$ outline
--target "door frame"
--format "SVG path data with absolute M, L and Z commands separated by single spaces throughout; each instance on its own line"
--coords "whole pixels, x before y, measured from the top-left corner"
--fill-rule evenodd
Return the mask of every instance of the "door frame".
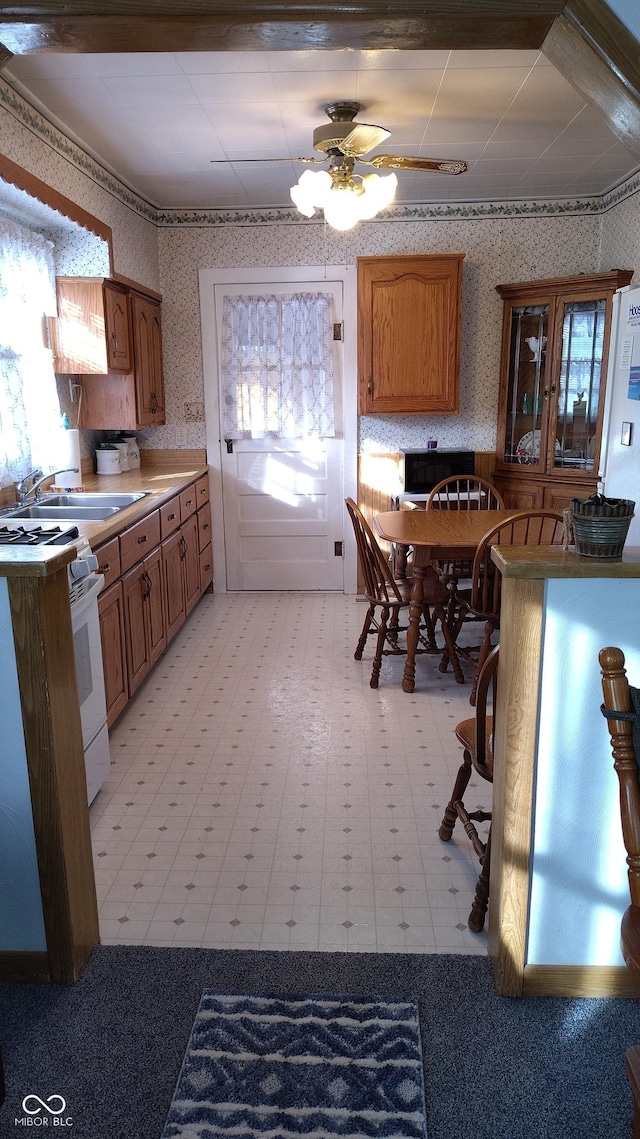
M 215 285 L 224 285 L 276 283 L 282 284 L 323 280 L 341 282 L 343 289 L 343 356 L 344 478 L 343 487 L 344 497 L 357 497 L 357 459 L 358 437 L 357 404 L 357 274 L 355 265 L 335 266 L 262 267 L 239 269 L 203 268 L 199 270 L 199 284 L 205 407 L 205 430 L 207 457 L 210 473 L 210 495 L 212 511 L 212 541 L 215 593 L 227 593 L 227 585 L 220 445 L 219 374 L 217 327 L 215 316 Z M 352 528 L 344 522 L 344 594 L 357 594 L 357 552 Z M 203 319 L 207 312 L 214 314 L 212 319 Z

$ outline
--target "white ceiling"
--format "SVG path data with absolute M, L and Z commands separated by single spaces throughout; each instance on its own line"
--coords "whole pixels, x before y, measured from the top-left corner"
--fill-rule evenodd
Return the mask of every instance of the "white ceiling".
M 604 193 L 638 168 L 637 160 L 613 134 L 603 116 L 582 97 L 538 51 L 455 51 L 341 50 L 337 51 L 98 54 L 44 53 L 12 58 L 2 73 L 26 98 L 146 200 L 159 207 L 240 209 L 291 205 L 288 191 L 306 167 L 293 161 L 277 162 L 268 159 L 313 155 L 312 129 L 328 121 L 322 108 L 331 100 L 358 100 L 363 106 L 357 120 L 382 125 L 393 133 L 375 153 L 466 159 L 470 170 L 461 176 L 399 171 L 399 204 L 584 196 Z M 239 158 L 265 160 L 243 164 Z

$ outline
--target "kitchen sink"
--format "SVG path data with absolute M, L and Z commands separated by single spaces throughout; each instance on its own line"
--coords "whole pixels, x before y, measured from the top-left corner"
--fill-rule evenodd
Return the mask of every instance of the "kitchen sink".
M 146 496 L 146 492 L 130 493 L 108 493 L 74 492 L 75 493 L 45 494 L 40 497 L 38 504 L 43 506 L 74 507 L 113 507 L 121 509 L 138 501 Z
M 82 492 L 50 495 L 43 495 L 39 499 L 3 512 L 3 517 L 51 520 L 103 520 L 109 518 L 121 510 L 145 497 L 146 492 L 117 494 Z
M 58 520 L 63 519 L 79 521 L 98 520 L 103 520 L 117 514 L 120 508 L 113 506 L 58 506 L 35 503 L 7 512 L 3 517 L 15 519 L 27 519 Z

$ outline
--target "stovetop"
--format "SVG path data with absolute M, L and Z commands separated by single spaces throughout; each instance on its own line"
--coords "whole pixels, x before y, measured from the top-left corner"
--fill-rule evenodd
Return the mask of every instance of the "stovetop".
M 62 545 L 71 543 L 80 537 L 77 527 L 73 526 L 63 530 L 59 527 L 52 527 L 46 528 L 39 526 L 28 527 L 23 525 L 11 526 L 0 526 L 0 546 Z

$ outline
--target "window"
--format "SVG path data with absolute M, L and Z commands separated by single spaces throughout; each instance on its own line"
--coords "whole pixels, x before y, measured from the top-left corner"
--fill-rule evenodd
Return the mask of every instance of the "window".
M 227 439 L 270 438 L 333 437 L 335 433 L 333 393 L 333 335 L 331 294 L 301 293 L 281 296 L 254 296 L 224 297 L 222 323 L 223 431 Z
M 0 486 L 19 481 L 33 466 L 52 469 L 55 459 L 54 451 L 60 415 L 51 351 L 44 345 L 43 324 L 45 315 L 56 315 L 55 282 L 51 242 L 10 220 L 0 217 Z

